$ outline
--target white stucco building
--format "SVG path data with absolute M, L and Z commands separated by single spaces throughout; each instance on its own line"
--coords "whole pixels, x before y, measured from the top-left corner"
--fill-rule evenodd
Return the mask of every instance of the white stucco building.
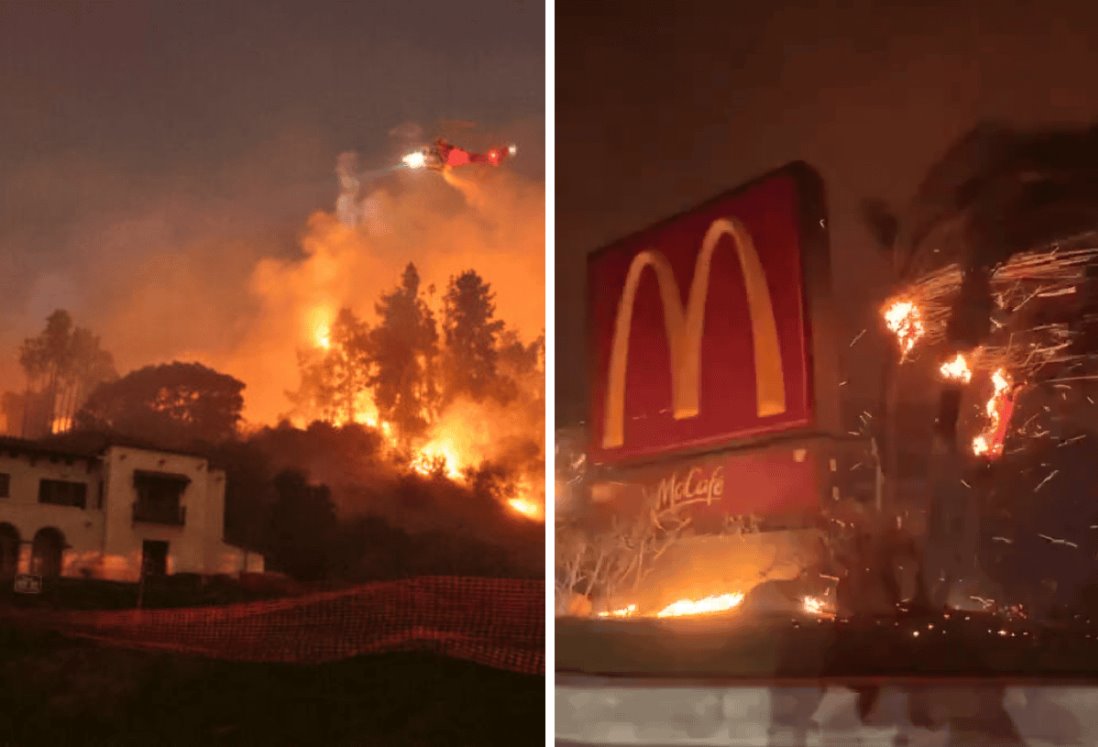
M 19 439 L 0 438 L 0 578 L 9 578 L 18 572 L 50 577 L 58 575 L 128 581 L 139 580 L 143 567 L 148 574 L 196 573 L 201 574 L 232 574 L 263 571 L 263 557 L 223 542 L 225 474 L 198 456 L 113 444 L 94 454 L 67 453 Z

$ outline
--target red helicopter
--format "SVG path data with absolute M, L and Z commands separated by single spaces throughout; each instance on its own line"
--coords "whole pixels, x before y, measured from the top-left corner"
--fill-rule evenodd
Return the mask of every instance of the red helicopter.
M 457 168 L 473 164 L 486 164 L 497 167 L 504 161 L 518 153 L 515 144 L 492 148 L 484 153 L 475 153 L 456 146 L 440 138 L 432 144 L 405 155 L 402 160 L 405 166 L 415 169 L 424 168 L 439 171 L 449 168 Z

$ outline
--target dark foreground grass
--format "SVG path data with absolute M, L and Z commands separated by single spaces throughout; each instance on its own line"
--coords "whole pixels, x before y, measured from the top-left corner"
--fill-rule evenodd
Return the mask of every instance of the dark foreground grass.
M 523 746 L 544 743 L 544 678 L 521 675 L 427 654 L 385 654 L 314 666 L 230 663 L 109 648 L 52 634 L 0 628 L 0 745 L 370 745 Z

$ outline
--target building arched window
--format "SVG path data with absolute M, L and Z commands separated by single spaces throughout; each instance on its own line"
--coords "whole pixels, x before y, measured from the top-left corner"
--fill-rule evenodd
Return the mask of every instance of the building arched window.
M 61 573 L 62 561 L 62 555 L 65 545 L 63 534 L 57 528 L 48 527 L 40 530 L 35 535 L 32 546 L 31 573 L 46 578 L 58 577 Z
M 9 523 L 0 523 L 0 580 L 10 580 L 16 575 L 18 568 L 20 537 L 18 530 Z

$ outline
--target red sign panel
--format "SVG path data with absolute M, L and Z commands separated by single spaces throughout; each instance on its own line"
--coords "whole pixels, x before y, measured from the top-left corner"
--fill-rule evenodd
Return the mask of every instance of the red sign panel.
M 725 517 L 749 515 L 767 516 L 814 511 L 818 506 L 822 489 L 820 481 L 822 467 L 816 450 L 802 447 L 793 449 L 775 449 L 747 452 L 732 452 L 714 458 L 677 464 L 674 469 L 650 480 L 646 487 L 650 501 L 658 510 L 680 506 L 689 508 L 696 530 L 712 529 L 719 530 Z
M 691 517 L 691 530 L 696 533 L 723 533 L 728 520 L 748 515 L 763 517 L 806 515 L 814 513 L 819 507 L 820 496 L 827 494 L 826 453 L 819 442 L 807 441 L 799 444 L 719 453 L 705 456 L 672 460 L 666 464 L 619 471 L 614 480 L 596 483 L 591 494 L 597 503 L 613 505 L 615 512 L 634 514 L 662 513 L 667 511 Z
M 593 375 L 591 430 L 593 437 L 591 456 L 596 463 L 615 463 L 811 427 L 814 423 L 813 358 L 806 278 L 806 251 L 823 237 L 822 195 L 817 178 L 799 164 L 780 171 L 665 222 L 631 236 L 591 256 L 588 268 Z

